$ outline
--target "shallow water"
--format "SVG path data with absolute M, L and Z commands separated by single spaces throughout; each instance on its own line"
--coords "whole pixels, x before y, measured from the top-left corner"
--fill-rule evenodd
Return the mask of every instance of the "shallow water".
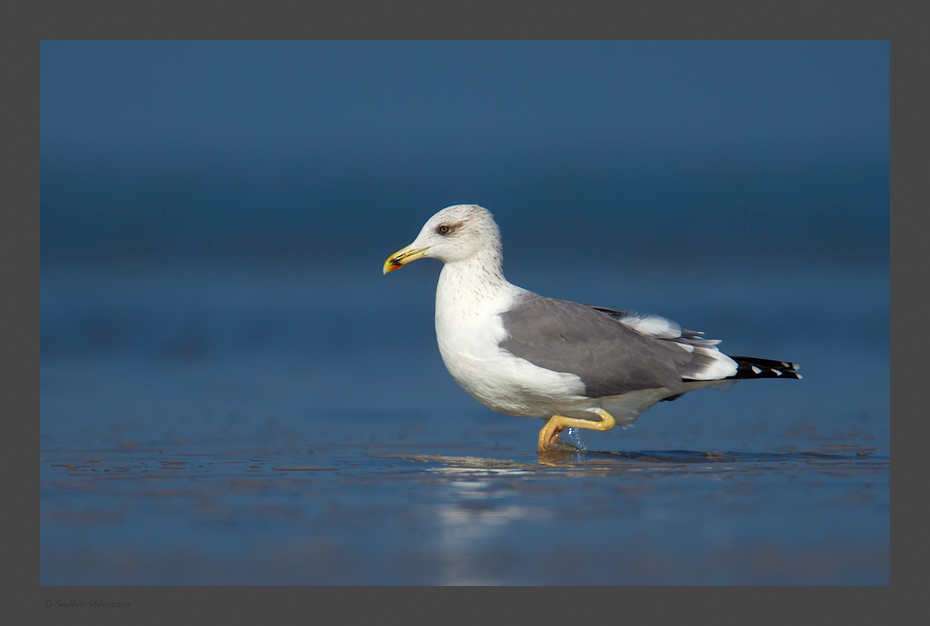
M 288 446 L 247 449 L 229 445 L 176 444 L 91 450 L 48 450 L 42 453 L 43 584 L 687 584 L 888 584 L 889 568 L 887 515 L 889 506 L 889 461 L 887 452 L 855 445 L 766 454 L 686 452 L 591 453 L 539 461 L 534 454 L 490 451 L 461 444 L 433 446 L 450 452 L 425 455 L 426 446 L 366 445 L 314 448 Z
M 798 361 L 804 381 L 747 381 L 724 393 L 701 391 L 650 410 L 631 429 L 582 434 L 587 452 L 538 457 L 534 447 L 541 421 L 499 416 L 477 405 L 448 378 L 436 350 L 431 317 L 436 268 L 384 277 L 376 264 L 319 272 L 290 268 L 42 267 L 41 446 L 41 582 L 48 585 L 533 584 L 884 584 L 890 583 L 890 435 L 887 268 L 714 274 L 715 290 L 702 290 L 698 274 L 667 291 L 661 276 L 642 281 L 591 270 L 589 284 L 579 286 L 570 275 L 515 268 L 511 280 L 549 295 L 660 314 L 719 338 L 729 352 Z

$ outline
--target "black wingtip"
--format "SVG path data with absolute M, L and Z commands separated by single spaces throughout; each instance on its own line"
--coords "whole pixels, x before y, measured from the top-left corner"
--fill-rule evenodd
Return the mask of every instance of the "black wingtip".
M 730 356 L 738 365 L 738 370 L 730 379 L 770 378 L 803 379 L 798 372 L 798 365 L 790 362 L 740 356 Z

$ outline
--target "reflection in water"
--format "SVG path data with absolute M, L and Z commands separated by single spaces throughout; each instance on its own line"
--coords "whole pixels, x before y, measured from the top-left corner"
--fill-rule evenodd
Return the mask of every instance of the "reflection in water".
M 762 453 L 677 451 L 593 452 L 546 464 L 526 453 L 495 457 L 424 455 L 363 446 L 302 449 L 180 442 L 73 449 L 44 447 L 40 457 L 42 584 L 442 584 L 446 585 L 535 584 L 889 584 L 890 455 L 888 449 L 836 442 L 813 449 Z
M 435 557 L 437 584 L 452 585 L 519 584 L 543 575 L 531 563 L 541 544 L 561 535 L 565 521 L 616 520 L 620 515 L 639 535 L 636 545 L 649 543 L 650 534 L 689 535 L 718 552 L 721 545 L 740 555 L 740 524 L 732 522 L 734 510 L 749 518 L 764 508 L 759 499 L 761 493 L 814 469 L 820 476 L 830 473 L 835 484 L 855 487 L 887 474 L 890 459 L 875 448 L 853 444 L 835 444 L 810 450 L 769 453 L 673 450 L 618 453 L 600 452 L 539 457 L 534 464 L 496 458 L 432 455 L 409 455 L 405 458 L 419 462 L 448 464 L 423 470 L 439 479 L 440 496 L 428 515 L 436 521 Z M 678 567 L 668 562 L 657 570 L 650 551 L 642 552 L 635 546 L 627 550 L 639 564 L 632 575 L 654 576 L 656 580 L 672 580 L 671 573 Z M 706 492 L 699 505 L 693 503 L 680 481 L 698 482 Z M 683 508 L 694 512 L 700 522 L 695 527 L 675 513 Z M 769 541 L 781 531 L 767 526 L 771 515 L 765 515 L 760 527 Z M 651 543 L 665 550 L 690 549 L 671 546 L 665 538 Z M 784 511 L 786 525 L 799 523 L 790 507 Z M 760 575 L 754 560 L 750 559 L 746 576 Z M 730 580 L 729 565 L 723 565 L 719 580 Z M 802 526 L 807 529 L 811 518 L 804 512 Z M 664 487 L 655 479 L 670 479 Z M 566 479 L 571 479 L 576 487 L 567 486 Z M 835 539 L 832 529 L 824 536 Z M 588 527 L 601 531 L 596 522 Z M 605 546 L 616 546 L 612 539 Z
M 446 585 L 498 585 L 502 581 L 495 575 L 497 560 L 494 554 L 500 536 L 507 534 L 515 523 L 539 522 L 551 516 L 546 508 L 505 504 L 503 500 L 516 499 L 517 491 L 511 488 L 501 488 L 500 482 L 487 480 L 504 476 L 519 476 L 531 473 L 527 470 L 510 468 L 484 469 L 453 467 L 442 467 L 429 470 L 452 477 L 447 484 L 447 498 L 436 507 L 439 535 L 437 543 L 442 580 L 437 582 Z

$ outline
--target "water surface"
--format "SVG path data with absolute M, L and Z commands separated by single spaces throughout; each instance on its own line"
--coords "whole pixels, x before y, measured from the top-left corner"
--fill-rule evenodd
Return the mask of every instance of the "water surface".
M 882 270 L 843 269 L 763 274 L 717 272 L 713 291 L 702 290 L 699 272 L 670 291 L 630 275 L 587 269 L 588 285 L 571 282 L 571 274 L 515 267 L 510 279 L 551 295 L 665 315 L 724 340 L 724 350 L 800 362 L 804 381 L 744 381 L 726 392 L 702 391 L 655 407 L 629 429 L 583 435 L 588 452 L 538 458 L 534 443 L 542 421 L 500 416 L 477 405 L 449 379 L 437 354 L 431 319 L 436 268 L 426 264 L 382 278 L 376 264 L 323 271 L 291 267 L 49 266 L 42 273 L 41 447 L 41 583 L 55 585 L 527 584 L 888 584 L 890 580 L 890 439 L 887 274 Z

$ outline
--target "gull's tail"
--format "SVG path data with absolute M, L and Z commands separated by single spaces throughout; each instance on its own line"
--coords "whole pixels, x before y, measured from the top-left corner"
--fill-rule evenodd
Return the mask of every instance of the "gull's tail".
M 775 378 L 802 379 L 801 375 L 797 372 L 798 366 L 794 363 L 750 357 L 732 355 L 729 357 L 738 363 L 738 371 L 727 379 Z

